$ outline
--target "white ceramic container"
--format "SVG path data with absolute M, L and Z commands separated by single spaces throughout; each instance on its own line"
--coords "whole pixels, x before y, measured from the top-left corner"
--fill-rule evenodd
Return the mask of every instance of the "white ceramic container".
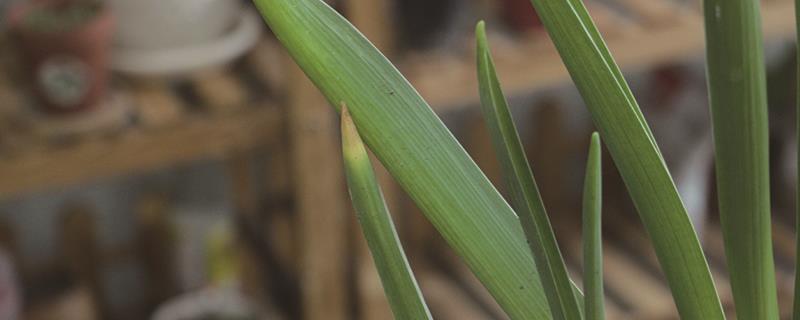
M 223 35 L 236 24 L 242 11 L 241 1 L 233 0 L 107 0 L 115 14 L 117 18 L 117 33 L 115 39 L 115 46 L 134 49 L 160 49 L 187 46 L 211 41 Z

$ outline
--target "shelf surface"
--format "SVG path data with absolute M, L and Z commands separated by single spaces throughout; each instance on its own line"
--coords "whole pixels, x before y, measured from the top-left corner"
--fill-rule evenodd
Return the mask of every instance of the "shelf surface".
M 611 0 L 606 2 L 587 2 L 588 7 L 613 56 L 624 71 L 635 71 L 662 64 L 682 61 L 688 58 L 702 57 L 705 49 L 703 19 L 699 8 L 694 6 L 677 5 L 675 1 L 663 0 Z M 507 95 L 512 96 L 562 84 L 569 80 L 569 75 L 553 45 L 543 32 L 535 33 L 514 40 L 500 35 L 489 35 L 498 75 Z M 479 101 L 474 54 L 465 55 L 443 54 L 439 55 L 419 55 L 402 64 L 402 70 L 421 94 L 438 113 L 444 113 L 473 105 Z M 794 6 L 793 1 L 783 0 L 763 1 L 762 9 L 764 38 L 768 41 L 792 38 L 795 33 Z M 616 2 L 613 9 L 607 3 Z
M 280 52 L 271 41 L 264 41 L 248 56 L 232 67 L 198 73 L 181 81 L 160 79 L 127 83 L 117 90 L 130 100 L 133 107 L 129 123 L 118 129 L 66 138 L 53 136 L 38 129 L 18 110 L 31 105 L 20 98 L 16 82 L 3 77 L 14 72 L 0 72 L 0 177 L 0 199 L 97 179 L 163 168 L 200 159 L 219 159 L 236 152 L 279 141 L 284 131 L 283 110 L 265 98 L 265 92 L 284 92 Z M 603 2 L 588 2 L 589 9 L 616 60 L 623 70 L 630 71 L 702 56 L 704 45 L 703 20 L 698 7 L 679 6 L 673 1 L 608 0 Z M 499 76 L 507 95 L 514 96 L 565 83 L 570 78 L 546 33 L 540 32 L 513 39 L 500 35 L 490 35 Z M 403 61 L 400 65 L 405 74 L 438 113 L 446 113 L 475 105 L 479 99 L 473 54 L 426 54 Z M 794 2 L 787 0 L 763 1 L 763 31 L 767 40 L 787 39 L 794 35 Z M 4 54 L 0 56 L 0 65 L 19 65 Z
M 150 171 L 200 160 L 220 160 L 235 154 L 278 143 L 284 135 L 283 111 L 264 94 L 270 86 L 252 73 L 258 67 L 251 64 L 252 59 L 246 58 L 236 65 L 198 73 L 181 79 L 122 80 L 113 94 L 129 106 L 129 111 L 119 123 L 103 128 L 91 128 L 89 133 L 80 128 L 74 130 L 69 127 L 82 126 L 62 119 L 30 112 L 33 103 L 20 96 L 21 89 L 6 79 L 0 79 L 0 177 L 0 199 L 12 198 L 25 193 L 47 190 L 98 179 Z M 52 127 L 60 127 L 63 132 L 53 132 Z M 54 126 L 62 120 L 65 124 Z

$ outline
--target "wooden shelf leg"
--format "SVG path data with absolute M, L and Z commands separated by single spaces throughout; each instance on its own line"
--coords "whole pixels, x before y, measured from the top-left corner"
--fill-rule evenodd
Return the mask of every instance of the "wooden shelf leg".
M 346 262 L 350 253 L 346 252 L 348 223 L 344 176 L 342 170 L 338 125 L 332 108 L 328 106 L 316 89 L 297 68 L 293 66 L 288 107 L 288 121 L 292 163 L 293 183 L 299 231 L 302 236 L 300 278 L 303 310 L 307 319 L 348 320 L 348 284 L 346 280 Z

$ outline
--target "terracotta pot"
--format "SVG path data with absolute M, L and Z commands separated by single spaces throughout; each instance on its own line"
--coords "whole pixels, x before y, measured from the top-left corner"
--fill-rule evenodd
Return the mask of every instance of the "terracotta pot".
M 502 0 L 502 13 L 508 25 L 513 29 L 521 32 L 533 30 L 543 27 L 539 18 L 529 0 Z
M 40 1 L 17 3 L 10 8 L 7 15 L 9 27 L 27 64 L 27 74 L 33 90 L 47 112 L 60 114 L 77 112 L 95 107 L 106 92 L 108 81 L 109 48 L 115 20 L 110 11 L 103 5 L 89 18 L 68 28 L 53 30 L 34 27 L 27 19 L 38 10 L 42 10 L 53 3 Z

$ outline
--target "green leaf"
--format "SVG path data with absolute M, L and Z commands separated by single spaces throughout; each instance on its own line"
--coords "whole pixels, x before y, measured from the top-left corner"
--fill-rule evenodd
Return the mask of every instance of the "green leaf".
M 584 6 L 580 0 L 531 0 L 582 96 L 626 185 L 656 250 L 661 266 L 664 271 L 682 319 L 723 319 L 724 315 L 706 261 L 695 232 L 651 132 L 628 86 Z
M 398 236 L 374 173 L 370 160 L 355 125 L 352 121 L 346 107 L 342 106 L 341 125 L 344 165 L 350 195 L 361 227 L 382 282 L 389 303 L 396 319 L 432 319 L 403 250 Z
M 397 181 L 408 193 L 451 246 L 463 259 L 512 319 L 549 319 L 550 312 L 520 225 L 514 212 L 427 104 L 388 60 L 340 15 L 320 0 L 254 0 L 257 6 L 274 33 L 298 64 L 332 104 L 346 103 L 364 141 Z
M 768 120 L 766 89 L 766 80 L 761 31 L 760 2 L 748 0 L 704 0 L 707 47 L 707 67 L 714 136 L 720 216 L 732 289 L 738 319 L 778 319 L 778 310 L 771 233 L 771 218 L 769 179 Z
M 502 165 L 504 178 L 510 192 L 512 205 L 518 214 L 531 251 L 554 319 L 581 319 L 581 310 L 577 298 L 573 294 L 573 287 L 571 282 L 530 166 L 501 88 L 488 45 L 484 21 L 476 26 L 478 75 L 483 115 L 489 129 L 495 151 Z
M 602 204 L 601 143 L 599 134 L 595 132 L 592 136 L 587 163 L 584 186 L 583 201 L 583 219 L 582 223 L 583 245 L 583 260 L 584 268 L 583 275 L 585 295 L 585 314 L 587 320 L 605 320 L 604 301 L 602 243 L 601 227 L 602 223 Z

